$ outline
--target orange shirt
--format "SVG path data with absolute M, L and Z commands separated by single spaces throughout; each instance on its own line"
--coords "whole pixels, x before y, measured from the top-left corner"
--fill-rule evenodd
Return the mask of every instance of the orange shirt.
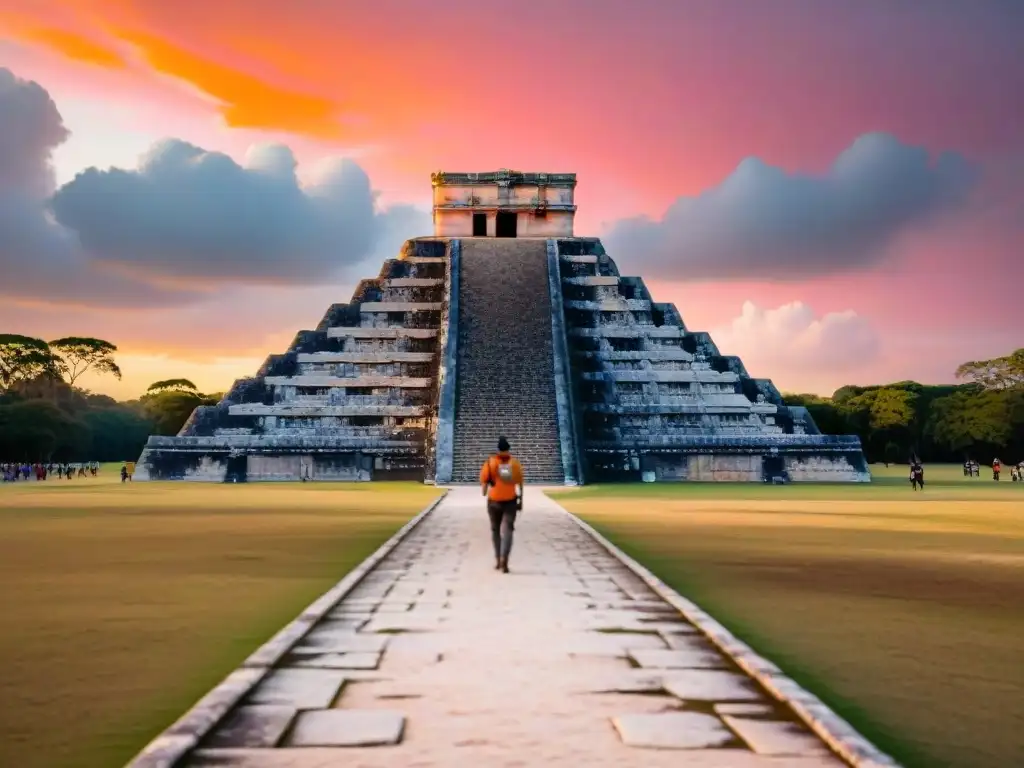
M 486 485 L 489 480 L 492 484 L 488 492 L 488 499 L 492 501 L 510 501 L 516 498 L 516 485 L 523 484 L 522 468 L 517 459 L 506 454 L 496 454 L 488 458 L 482 466 L 480 474 L 480 485 Z M 503 458 L 507 457 L 512 467 L 513 482 L 509 483 L 504 482 L 498 475 L 499 457 Z

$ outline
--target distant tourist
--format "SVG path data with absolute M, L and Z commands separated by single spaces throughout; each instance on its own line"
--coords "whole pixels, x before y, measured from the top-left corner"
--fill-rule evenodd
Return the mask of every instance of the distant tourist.
M 1001 463 L 999 459 L 995 458 L 992 465 L 993 475 L 993 480 L 997 482 L 1000 480 L 1001 467 Z
M 924 486 L 924 472 L 923 467 L 919 460 L 915 459 L 912 462 L 910 469 L 910 481 L 914 491 L 923 490 Z
M 513 542 L 514 530 L 517 512 L 522 510 L 523 480 L 522 468 L 518 460 L 511 456 L 509 441 L 502 435 L 498 441 L 498 452 L 487 459 L 481 468 L 480 479 L 483 494 L 487 497 L 487 507 L 491 528 L 493 545 L 496 563 L 495 568 L 505 573 L 509 572 L 508 561 Z
M 1011 465 L 1011 478 L 1012 482 L 1018 482 L 1021 480 L 1021 476 L 1020 469 L 1018 465 Z
M 972 473 L 972 462 L 969 458 L 963 462 L 963 473 L 965 477 L 970 477 Z
M 121 482 L 124 483 L 128 480 L 129 475 L 127 466 L 127 462 L 123 462 L 120 471 Z

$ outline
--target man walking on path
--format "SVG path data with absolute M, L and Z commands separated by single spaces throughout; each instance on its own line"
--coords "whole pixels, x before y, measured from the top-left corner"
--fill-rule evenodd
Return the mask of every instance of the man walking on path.
M 510 455 L 510 446 L 505 436 L 500 436 L 498 442 L 498 453 L 489 457 L 481 467 L 480 480 L 483 494 L 486 496 L 496 562 L 495 568 L 505 573 L 509 573 L 508 560 L 513 541 L 514 528 L 517 512 L 522 509 L 523 480 L 522 468 L 518 460 Z

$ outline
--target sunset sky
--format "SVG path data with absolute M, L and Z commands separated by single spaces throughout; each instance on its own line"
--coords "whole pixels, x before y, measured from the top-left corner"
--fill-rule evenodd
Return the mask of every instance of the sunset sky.
M 601 236 L 623 273 L 643 275 L 656 300 L 675 302 L 690 330 L 709 330 L 724 353 L 741 355 L 752 374 L 771 378 L 784 390 L 829 393 L 842 384 L 914 379 L 928 383 L 950 381 L 959 362 L 1006 354 L 1024 343 L 1024 3 L 1017 0 L 591 0 L 374 0 L 4 0 L 0 7 L 0 331 L 40 336 L 96 335 L 117 343 L 125 379 L 83 379 L 86 387 L 127 399 L 156 379 L 187 376 L 205 391 L 222 391 L 288 345 L 296 330 L 314 327 L 330 302 L 347 301 L 358 278 L 373 276 L 406 237 L 430 234 L 430 171 L 517 170 L 578 173 L 576 234 Z

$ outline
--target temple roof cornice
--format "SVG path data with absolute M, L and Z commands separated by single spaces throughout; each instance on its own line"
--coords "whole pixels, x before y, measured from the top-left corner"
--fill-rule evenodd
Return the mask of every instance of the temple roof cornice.
M 505 169 L 501 169 L 497 171 L 472 173 L 466 172 L 450 172 L 438 171 L 431 174 L 431 181 L 433 186 L 511 185 L 544 185 L 554 187 L 564 187 L 575 188 L 577 181 L 575 173 L 557 173 L 521 172 Z

